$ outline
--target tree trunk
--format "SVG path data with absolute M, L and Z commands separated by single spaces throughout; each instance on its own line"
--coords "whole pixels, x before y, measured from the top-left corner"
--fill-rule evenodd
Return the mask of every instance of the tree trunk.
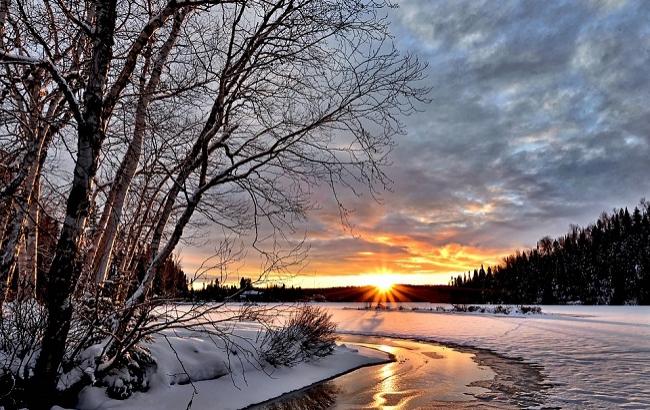
M 22 300 L 35 296 L 35 290 L 38 262 L 38 241 L 40 194 L 40 172 L 38 172 L 34 180 L 25 223 L 25 232 L 23 236 L 24 246 L 24 251 L 19 263 L 19 287 L 17 297 Z
M 38 176 L 40 169 L 39 157 L 44 154 L 43 150 L 47 150 L 46 141 L 42 140 L 40 151 L 34 155 L 34 159 L 24 172 L 25 176 L 22 180 L 23 186 L 17 197 L 13 202 L 15 211 L 12 218 L 9 222 L 10 228 L 0 253 L 0 306 L 12 288 L 7 284 L 17 281 L 9 273 L 16 274 L 21 270 L 14 268 L 20 252 L 21 246 L 27 243 L 23 240 L 23 236 L 26 226 L 30 224 L 30 214 L 36 215 L 38 205 L 33 203 L 35 199 L 33 194 L 34 188 L 38 183 Z M 30 232 L 28 227 L 27 233 L 29 236 Z
M 118 171 L 107 202 L 102 216 L 107 215 L 104 228 L 100 232 L 100 238 L 95 249 L 91 272 L 95 273 L 95 283 L 99 284 L 105 280 L 112 255 L 115 238 L 118 232 L 118 227 L 121 219 L 124 203 L 137 168 L 141 152 L 146 129 L 146 116 L 152 95 L 158 87 L 163 69 L 169 54 L 178 36 L 185 13 L 177 12 L 174 17 L 173 28 L 158 54 L 154 62 L 150 78 L 146 85 L 141 86 L 141 93 L 138 99 L 135 116 L 133 137 Z
M 14 271 L 15 261 L 19 254 L 20 246 L 20 238 L 22 231 L 22 223 L 17 222 L 24 220 L 24 209 L 27 207 L 22 198 L 17 198 L 13 203 L 14 210 L 12 214 L 13 217 L 7 232 L 0 255 L 0 307 L 6 299 L 12 300 L 11 289 L 11 284 L 13 280 L 12 276 Z
M 6 203 L 14 206 L 13 218 L 7 217 L 6 235 L 0 251 L 0 307 L 9 291 L 8 283 L 13 281 L 9 274 L 18 272 L 14 267 L 20 252 L 21 245 L 27 245 L 34 248 L 26 249 L 25 252 L 37 251 L 37 244 L 36 231 L 38 223 L 38 216 L 39 206 L 38 201 L 40 193 L 40 173 L 47 156 L 49 146 L 59 127 L 38 127 L 40 111 L 33 113 L 31 123 L 36 132 L 29 150 L 22 159 L 20 173 L 12 179 L 12 184 L 19 182 L 15 189 L 2 191 L 9 196 L 1 199 Z M 33 267 L 34 279 L 37 269 L 36 256 L 32 262 L 25 259 L 33 257 L 29 253 L 25 253 L 24 262 Z M 23 240 L 26 224 L 29 225 L 26 231 L 27 237 Z M 5 212 L 11 214 L 8 208 Z
M 73 311 L 72 294 L 80 273 L 80 247 L 87 218 L 89 212 L 92 182 L 96 172 L 98 159 L 104 136 L 105 120 L 102 116 L 104 98 L 103 93 L 106 86 L 108 70 L 112 55 L 116 17 L 116 0 L 96 1 L 93 5 L 95 11 L 96 21 L 90 70 L 84 95 L 83 123 L 78 125 L 78 133 L 77 154 L 72 185 L 66 204 L 65 220 L 57 243 L 55 255 L 47 277 L 47 306 L 48 318 L 40 354 L 35 367 L 34 383 L 40 397 L 35 399 L 34 406 L 38 408 L 48 408 L 53 403 L 56 391 L 58 369 L 64 358 L 65 348 Z

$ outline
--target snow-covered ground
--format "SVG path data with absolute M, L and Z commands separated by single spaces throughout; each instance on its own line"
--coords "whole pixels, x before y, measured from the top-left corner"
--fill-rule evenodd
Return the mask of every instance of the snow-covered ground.
M 302 363 L 290 368 L 286 367 L 275 368 L 268 365 L 264 365 L 253 349 L 260 341 L 259 327 L 252 323 L 237 322 L 229 332 L 229 340 L 196 332 L 172 332 L 156 336 L 149 348 L 157 364 L 156 371 L 148 376 L 150 387 L 149 391 L 135 393 L 127 400 L 114 400 L 107 397 L 103 387 L 87 387 L 81 392 L 77 408 L 82 409 L 186 409 L 191 400 L 191 409 L 238 409 L 267 400 L 366 365 L 384 362 L 388 359 L 386 353 L 361 347 L 352 349 L 339 344 L 332 355 Z
M 435 304 L 404 304 L 406 309 L 399 311 L 372 311 L 349 309 L 363 305 L 347 304 L 326 304 L 342 332 L 423 339 L 489 349 L 508 357 L 519 358 L 543 366 L 543 373 L 555 387 L 549 391 L 551 402 L 547 405 L 568 408 L 650 408 L 650 307 L 580 306 L 541 306 L 545 314 L 521 317 L 468 313 L 438 313 L 424 314 L 420 311 Z M 413 306 L 420 307 L 419 312 L 408 311 Z
M 432 304 L 402 304 L 403 310 L 359 310 L 362 304 L 317 304 L 328 309 L 337 323 L 339 332 L 420 339 L 488 349 L 507 357 L 518 358 L 542 366 L 542 373 L 554 387 L 548 391 L 550 401 L 545 405 L 566 408 L 650 408 L 650 307 L 542 306 L 543 314 L 509 316 L 489 313 L 447 313 Z M 85 389 L 80 396 L 79 408 L 84 409 L 183 409 L 192 400 L 192 409 L 233 409 L 264 401 L 362 366 L 387 360 L 385 354 L 374 350 L 361 348 L 357 351 L 339 345 L 334 355 L 288 368 L 261 367 L 259 359 L 220 339 L 212 340 L 204 335 L 169 333 L 166 338 L 158 335 L 150 349 L 158 364 L 155 374 L 150 375 L 151 389 L 145 393 L 136 393 L 126 401 L 107 399 L 103 388 L 93 387 Z M 259 343 L 259 327 L 251 323 L 239 322 L 232 329 L 240 346 Z M 188 383 L 188 373 L 194 383 Z

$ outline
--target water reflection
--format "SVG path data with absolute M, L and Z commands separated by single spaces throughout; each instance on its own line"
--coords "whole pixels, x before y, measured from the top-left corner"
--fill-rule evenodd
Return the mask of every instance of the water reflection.
M 270 410 L 323 410 L 331 408 L 335 406 L 337 394 L 341 391 L 334 381 L 329 381 L 315 385 L 305 390 L 286 395 L 281 399 L 261 407 Z
M 411 389 L 404 390 L 400 388 L 398 381 L 398 368 L 404 362 L 399 356 L 400 348 L 396 346 L 365 344 L 359 343 L 360 346 L 375 348 L 390 354 L 396 358 L 395 362 L 389 363 L 382 366 L 378 370 L 380 381 L 374 390 L 376 390 L 372 397 L 373 401 L 370 407 L 391 410 L 397 410 L 406 408 L 409 401 L 419 393 Z
M 383 408 L 388 402 L 387 396 L 389 397 L 397 393 L 394 381 L 396 362 L 394 362 L 382 366 L 380 370 L 381 382 L 378 391 L 373 396 L 373 405 L 377 408 Z M 396 349 L 385 346 L 381 346 L 380 350 L 386 351 L 393 354 Z
M 417 408 L 440 409 L 481 408 L 515 408 L 523 406 L 543 404 L 539 398 L 531 399 L 531 391 L 538 390 L 538 386 L 528 386 L 511 384 L 507 381 L 526 373 L 529 369 L 522 369 L 523 363 L 501 363 L 506 359 L 490 356 L 485 352 L 461 351 L 440 345 L 403 340 L 372 337 L 346 336 L 342 340 L 347 344 L 381 350 L 395 356 L 395 362 L 361 369 L 301 391 L 285 395 L 270 403 L 255 408 L 262 409 L 376 409 L 397 410 Z M 498 374 L 492 369 L 499 369 L 509 374 Z

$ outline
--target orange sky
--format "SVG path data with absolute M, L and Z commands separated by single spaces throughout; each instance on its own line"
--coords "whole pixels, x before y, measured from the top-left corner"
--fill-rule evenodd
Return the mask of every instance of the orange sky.
M 279 276 L 273 274 L 268 277 L 268 281 L 303 287 L 324 287 L 373 284 L 388 280 L 393 283 L 416 284 L 447 284 L 451 276 L 481 265 L 493 265 L 499 262 L 502 257 L 512 252 L 512 248 L 496 249 L 481 248 L 452 242 L 440 245 L 432 244 L 420 237 L 403 234 L 395 234 L 383 233 L 379 235 L 359 229 L 346 234 L 337 226 L 331 228 L 340 235 L 330 236 L 324 234 L 309 236 L 308 242 L 311 247 L 303 264 Z M 241 276 L 256 278 L 260 271 L 260 260 L 253 255 L 233 265 L 227 278 L 227 282 L 237 282 Z M 205 257 L 193 250 L 183 250 L 181 258 L 183 266 L 190 277 Z M 438 232 L 437 239 L 444 239 L 448 232 Z M 211 272 L 209 276 L 214 277 L 219 272 Z
M 439 247 L 432 247 L 403 236 L 382 236 L 373 238 L 369 242 L 393 245 L 398 245 L 405 248 L 406 252 L 396 253 L 361 251 L 350 253 L 343 253 L 339 259 L 333 260 L 314 258 L 310 261 L 304 273 L 298 277 L 294 281 L 303 286 L 330 286 L 375 284 L 377 276 L 390 276 L 392 283 L 426 284 L 447 284 L 451 274 L 465 271 L 470 268 L 484 264 L 494 264 L 511 251 L 510 249 L 480 249 L 458 244 L 450 244 Z
M 502 258 L 522 246 L 520 240 L 493 232 L 490 227 L 501 220 L 499 203 L 474 201 L 460 202 L 435 209 L 424 203 L 404 202 L 404 195 L 390 191 L 379 201 L 363 197 L 348 197 L 347 201 L 353 210 L 348 216 L 347 223 L 343 223 L 336 205 L 326 192 L 320 191 L 315 194 L 321 208 L 310 213 L 307 220 L 297 224 L 295 232 L 288 234 L 284 247 L 288 248 L 303 240 L 309 249 L 301 263 L 280 274 L 272 273 L 266 277 L 266 283 L 277 283 L 305 287 L 328 287 L 356 285 L 372 285 L 385 281 L 404 284 L 447 284 L 451 277 L 481 266 L 498 264 Z M 238 238 L 243 243 L 234 247 L 244 250 L 241 259 L 229 266 L 225 282 L 236 283 L 242 277 L 259 278 L 264 259 L 245 242 L 246 238 Z M 217 239 L 208 239 L 204 247 L 196 246 L 181 249 L 181 263 L 188 277 L 193 277 L 205 258 L 211 254 Z M 211 269 L 194 283 L 195 287 L 222 274 L 217 269 Z

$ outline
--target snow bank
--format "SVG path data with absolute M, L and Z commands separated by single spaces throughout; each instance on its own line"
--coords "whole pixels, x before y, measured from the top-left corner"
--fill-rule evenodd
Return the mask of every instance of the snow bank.
M 547 405 L 565 408 L 650 408 L 650 307 L 614 306 L 541 306 L 545 314 L 519 317 L 478 314 L 454 314 L 444 313 L 425 315 L 410 311 L 357 310 L 355 304 L 327 304 L 328 308 L 339 326 L 339 331 L 362 334 L 415 338 L 489 349 L 509 357 L 518 358 L 542 365 L 544 376 L 556 386 L 549 391 L 552 402 Z M 404 304 L 408 307 L 428 308 L 432 304 Z
M 209 338 L 199 336 L 188 338 L 172 337 L 160 338 L 149 348 L 157 364 L 157 369 L 152 384 L 156 386 L 164 386 L 180 384 L 186 384 L 190 382 L 214 379 L 230 374 L 228 367 L 224 360 L 225 352 L 223 347 L 217 347 Z
M 191 400 L 193 409 L 236 409 L 259 403 L 363 366 L 384 362 L 388 359 L 385 353 L 365 348 L 351 349 L 343 345 L 337 346 L 332 355 L 302 363 L 290 368 L 285 367 L 275 368 L 263 364 L 253 351 L 260 341 L 259 332 L 253 325 L 249 329 L 245 324 L 234 329 L 228 338 L 194 332 L 175 332 L 157 336 L 149 348 L 158 366 L 150 376 L 148 392 L 136 392 L 127 400 L 114 400 L 106 396 L 105 388 L 87 387 L 80 393 L 78 409 L 185 409 Z
M 543 314 L 541 307 L 537 306 L 515 305 L 468 305 L 464 304 L 444 305 L 439 304 L 426 306 L 408 306 L 409 304 L 398 303 L 380 304 L 367 304 L 353 308 L 343 308 L 346 309 L 369 310 L 398 311 L 402 312 L 406 311 L 422 313 L 450 313 L 473 314 L 507 315 L 516 316 L 522 316 Z

